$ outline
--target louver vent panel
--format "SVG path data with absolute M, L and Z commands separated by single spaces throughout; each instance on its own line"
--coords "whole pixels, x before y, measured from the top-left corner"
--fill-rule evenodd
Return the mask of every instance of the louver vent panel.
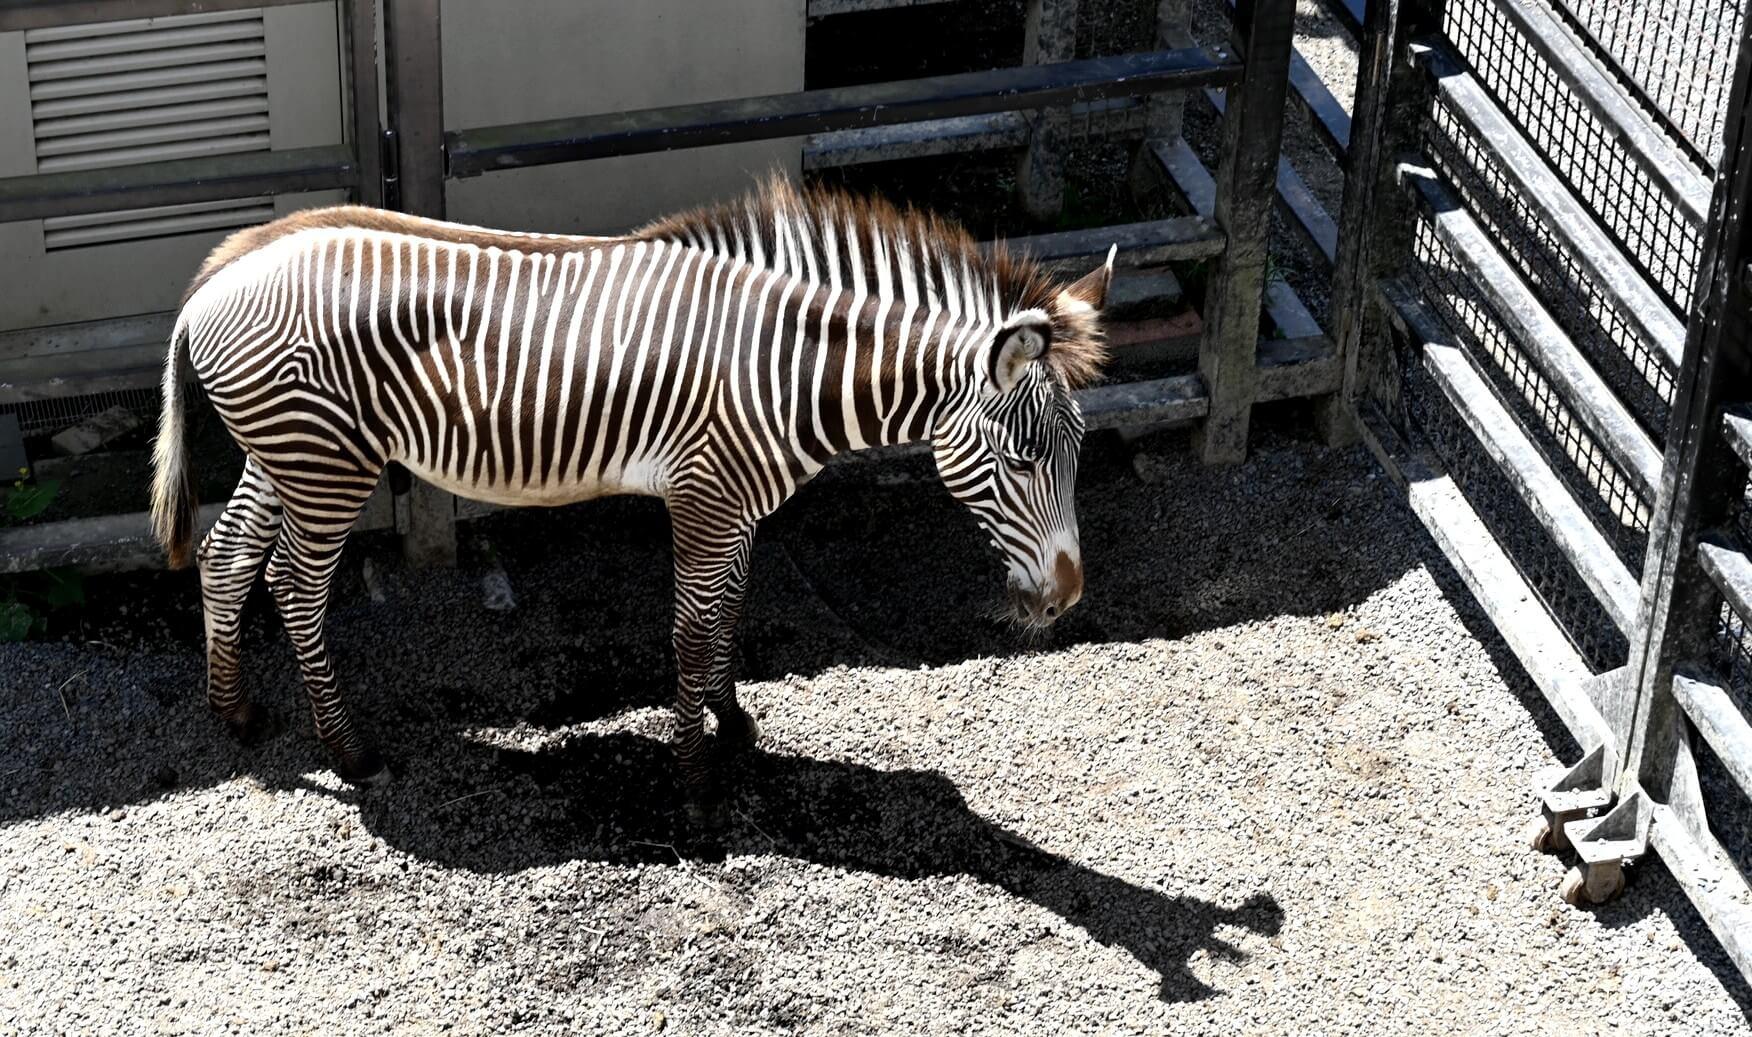
M 25 34 L 37 169 L 45 174 L 269 149 L 269 110 L 264 23 L 259 11 L 235 11 L 29 30 Z M 52 250 L 241 227 L 273 218 L 270 198 L 253 198 L 44 219 L 45 247 Z

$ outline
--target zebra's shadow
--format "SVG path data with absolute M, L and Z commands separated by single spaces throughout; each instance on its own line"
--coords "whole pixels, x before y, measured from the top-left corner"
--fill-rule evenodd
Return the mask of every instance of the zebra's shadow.
M 757 750 L 738 760 L 729 826 L 720 835 L 699 839 L 678 828 L 672 758 L 667 744 L 641 734 L 576 735 L 559 748 L 536 752 L 499 749 L 459 738 L 440 777 L 410 780 L 356 797 L 363 825 L 387 844 L 440 865 L 482 872 L 508 872 L 577 860 L 682 866 L 719 860 L 726 854 L 771 855 L 908 880 L 964 875 L 1050 910 L 1105 946 L 1118 946 L 1160 977 L 1159 997 L 1168 1002 L 1196 1001 L 1217 993 L 1190 971 L 1189 962 L 1198 953 L 1236 963 L 1247 955 L 1221 933 L 1227 927 L 1275 936 L 1285 917 L 1275 898 L 1263 890 L 1232 908 L 1130 882 L 1048 851 L 974 812 L 953 782 L 935 771 L 886 769 Z M 495 782 L 488 794 L 458 797 L 458 776 L 472 773 Z

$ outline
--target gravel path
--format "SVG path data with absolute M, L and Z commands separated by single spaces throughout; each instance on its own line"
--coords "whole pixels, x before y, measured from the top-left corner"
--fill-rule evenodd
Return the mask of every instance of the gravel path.
M 1534 772 L 1573 752 L 1542 700 L 1512 665 L 1368 458 L 1273 438 L 1242 469 L 1205 469 L 1170 435 L 1136 447 L 1092 439 L 1081 492 L 1090 598 L 1033 651 L 981 616 L 1000 590 L 996 565 L 920 459 L 830 470 L 765 527 L 743 638 L 744 694 L 771 738 L 745 768 L 723 854 L 677 852 L 665 748 L 667 539 L 660 506 L 637 500 L 495 516 L 469 528 L 491 542 L 520 601 L 506 614 L 483 608 L 479 559 L 459 572 L 404 573 L 385 539 L 360 538 L 331 620 L 339 670 L 402 775 L 395 786 L 361 795 L 333 779 L 297 703 L 290 654 L 261 600 L 246 642 L 249 683 L 288 725 L 261 750 L 232 747 L 202 712 L 195 582 L 186 573 L 110 577 L 92 590 L 117 612 L 94 618 L 81 641 L 0 648 L 0 1033 L 886 1033 L 1745 1033 L 1752 997 L 1659 864 L 1638 869 L 1624 898 L 1594 913 L 1566 907 L 1553 892 L 1566 862 L 1520 846 Z

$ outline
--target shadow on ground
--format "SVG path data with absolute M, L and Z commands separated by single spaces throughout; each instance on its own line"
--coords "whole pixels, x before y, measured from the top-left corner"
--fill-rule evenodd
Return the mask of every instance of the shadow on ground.
M 768 853 L 904 879 L 963 873 L 1043 906 L 1157 971 L 1165 1000 L 1210 994 L 1186 967 L 1194 952 L 1239 956 L 1216 932 L 1224 925 L 1275 934 L 1284 915 L 1267 890 L 1231 909 L 1126 882 L 1043 850 L 975 813 L 945 775 L 761 751 L 742 762 L 731 827 L 717 846 L 689 846 L 671 825 L 675 795 L 666 746 L 644 735 L 562 729 L 667 701 L 671 684 L 667 519 L 655 501 L 615 500 L 556 511 L 507 512 L 466 528 L 476 561 L 457 572 L 409 573 L 395 566 L 392 542 L 365 539 L 347 561 L 329 623 L 338 671 L 402 777 L 386 791 L 331 793 L 357 801 L 364 826 L 395 848 L 447 867 L 502 873 L 579 859 L 668 863 L 731 852 Z M 1393 497 L 1362 455 L 1277 444 L 1240 469 L 1203 468 L 1172 437 L 1137 454 L 1114 441 L 1092 441 L 1079 494 L 1089 598 L 1054 629 L 1048 646 L 1166 638 L 1278 616 L 1342 611 L 1420 562 L 1415 537 L 1378 531 L 1405 527 Z M 0 823 L 60 810 L 103 810 L 249 774 L 271 789 L 316 787 L 307 775 L 327 766 L 298 702 L 289 653 L 264 598 L 255 600 L 244 652 L 251 691 L 286 722 L 286 731 L 257 751 L 229 745 L 201 709 L 198 591 L 189 573 L 114 577 L 91 595 L 116 611 L 89 617 L 80 642 L 19 649 L 46 686 L 11 708 L 0 780 Z M 829 470 L 763 527 L 741 644 L 742 678 L 766 681 L 844 665 L 931 666 L 1034 650 L 988 616 L 1001 591 L 1000 566 L 921 458 Z M 520 597 L 514 612 L 492 613 L 481 605 L 478 539 L 488 541 Z M 497 749 L 470 735 L 484 727 L 549 733 L 543 751 Z

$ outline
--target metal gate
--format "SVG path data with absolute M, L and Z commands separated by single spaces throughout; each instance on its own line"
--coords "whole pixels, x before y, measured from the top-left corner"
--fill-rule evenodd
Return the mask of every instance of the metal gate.
M 1633 5 L 1597 0 L 1374 0 L 1363 19 L 1357 95 L 1334 277 L 1333 327 L 1357 432 L 1403 485 L 1414 509 L 1582 749 L 1582 759 L 1541 788 L 1541 812 L 1527 833 L 1535 848 L 1576 854 L 1560 891 L 1572 902 L 1603 902 L 1623 888 L 1625 864 L 1656 851 L 1744 974 L 1752 976 L 1752 809 L 1752 726 L 1748 726 L 1752 593 L 1746 463 L 1752 462 L 1752 367 L 1746 328 L 1752 305 L 1747 205 L 1752 204 L 1752 125 L 1746 118 L 1752 67 L 1739 0 Z

